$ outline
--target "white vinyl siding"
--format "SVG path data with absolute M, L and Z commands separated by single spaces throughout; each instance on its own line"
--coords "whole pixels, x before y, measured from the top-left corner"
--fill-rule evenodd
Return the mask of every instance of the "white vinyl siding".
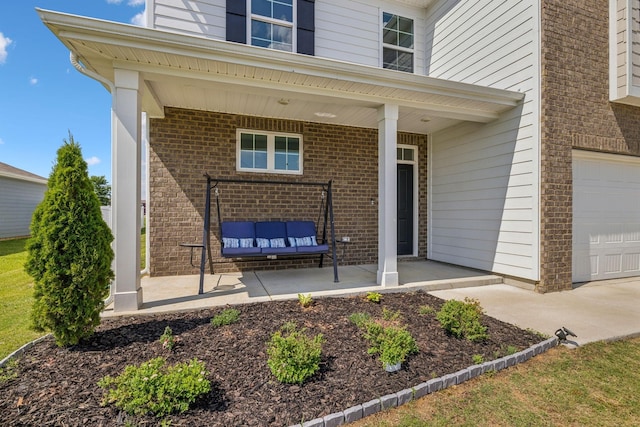
M 415 44 L 414 65 L 414 73 L 424 74 L 425 30 L 424 26 L 426 13 L 425 9 L 404 5 L 394 1 L 371 0 L 367 1 L 315 0 L 315 56 L 375 67 L 382 67 L 381 19 L 383 11 L 408 17 L 414 19 Z M 149 24 L 152 28 L 226 41 L 226 0 L 147 0 Z
M 226 40 L 226 0 L 152 0 L 147 2 L 148 9 L 147 13 L 152 13 L 151 26 L 155 29 L 178 32 L 189 35 L 202 36 L 219 40 Z
M 609 40 L 610 52 L 609 60 L 610 76 L 610 100 L 635 105 L 640 105 L 640 0 L 610 0 L 610 21 Z
M 523 92 L 526 96 L 522 105 L 503 114 L 498 120 L 484 125 L 466 124 L 432 134 L 429 156 L 429 221 L 428 258 L 532 280 L 539 280 L 539 139 L 538 10 L 538 2 L 533 0 L 508 2 L 491 0 L 486 2 L 442 0 L 432 7 L 427 22 L 428 37 L 434 38 L 426 59 L 429 76 Z
M 424 74 L 425 29 L 424 28 L 426 12 L 424 9 L 401 5 L 397 2 L 376 0 L 366 1 L 319 0 L 315 2 L 316 23 L 315 40 L 316 56 L 376 67 L 382 67 L 382 42 L 381 37 L 382 11 L 408 17 L 414 20 L 415 47 L 414 62 L 414 72 L 418 74 Z
M 0 176 L 0 239 L 6 238 L 26 236 L 30 234 L 30 225 L 33 212 L 38 204 L 43 200 L 46 188 L 46 184 L 41 184 Z

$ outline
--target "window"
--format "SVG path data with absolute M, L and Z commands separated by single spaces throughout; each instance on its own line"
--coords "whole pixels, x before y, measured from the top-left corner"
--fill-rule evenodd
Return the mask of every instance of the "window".
M 262 172 L 293 174 L 302 174 L 302 136 L 300 135 L 265 132 L 260 132 L 245 130 L 239 130 L 237 138 L 237 170 L 241 171 Z
M 382 50 L 383 62 L 383 68 L 413 73 L 414 35 L 413 20 L 385 12 L 383 15 L 383 25 L 382 32 L 383 46 Z
M 294 43 L 294 11 L 293 0 L 250 0 L 251 13 L 250 16 L 250 33 L 251 45 L 292 52 Z
M 411 147 L 399 146 L 397 149 L 397 160 L 400 161 L 414 162 L 414 154 L 415 148 Z

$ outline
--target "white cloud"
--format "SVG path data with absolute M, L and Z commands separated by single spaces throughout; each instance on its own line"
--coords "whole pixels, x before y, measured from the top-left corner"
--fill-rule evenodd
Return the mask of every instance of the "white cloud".
M 0 34 L 0 64 L 6 63 L 5 62 L 8 54 L 7 52 L 7 48 L 13 41 L 9 38 L 4 36 L 4 35 L 1 31 Z
M 131 23 L 138 26 L 146 26 L 146 8 L 145 10 L 137 14 L 131 19 Z
M 85 160 L 89 166 L 91 166 L 99 164 L 101 161 L 98 157 L 94 156 L 91 157 L 86 159 Z
M 135 7 L 140 6 L 145 4 L 145 0 L 128 0 L 127 3 L 128 6 Z M 117 5 L 121 4 L 124 0 L 107 0 L 105 1 L 109 4 L 113 4 Z
M 33 86 L 37 85 L 38 81 L 39 81 L 38 79 L 34 77 L 30 77 L 29 82 L 29 84 Z
M 3 139 L 1 137 L 0 139 L 0 145 L 3 145 L 4 143 Z

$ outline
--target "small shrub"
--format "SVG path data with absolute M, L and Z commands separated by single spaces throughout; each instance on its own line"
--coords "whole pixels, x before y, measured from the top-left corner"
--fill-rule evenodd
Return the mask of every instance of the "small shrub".
M 401 316 L 401 312 L 400 311 L 396 311 L 390 310 L 385 307 L 383 307 L 383 311 L 382 316 L 383 320 L 384 320 L 388 322 L 395 322 L 399 320 Z
M 364 338 L 370 342 L 371 346 L 368 350 L 368 354 L 377 354 L 379 359 L 382 363 L 383 367 L 387 365 L 393 365 L 404 362 L 409 355 L 417 352 L 418 348 L 414 339 L 405 327 L 398 325 L 398 320 L 400 317 L 400 312 L 385 309 L 383 311 L 383 320 L 372 320 L 368 314 L 364 313 L 355 313 L 349 316 L 349 320 L 359 328 L 364 331 Z
M 382 295 L 380 293 L 376 292 L 367 292 L 366 297 L 366 299 L 370 302 L 376 303 L 380 303 L 382 299 Z
M 300 305 L 304 308 L 311 307 L 309 306 L 313 305 L 313 300 L 311 294 L 303 295 L 305 294 L 298 294 L 298 300 Z
M 172 329 L 168 326 L 166 326 L 163 333 L 160 337 L 159 341 L 161 342 L 163 349 L 167 349 L 170 351 L 173 349 L 176 343 L 176 339 L 173 335 Z
M 211 319 L 211 325 L 216 328 L 234 323 L 239 320 L 240 311 L 236 309 L 229 308 L 224 310 L 219 314 L 215 316 Z
M 418 352 L 418 348 L 414 339 L 410 333 L 403 327 L 393 325 L 384 327 L 379 324 L 371 321 L 367 326 L 367 331 L 364 337 L 371 343 L 371 347 L 367 350 L 369 354 L 377 354 L 380 361 L 385 366 L 404 362 L 408 355 Z
M 312 376 L 318 371 L 321 358 L 322 344 L 324 340 L 321 333 L 311 338 L 305 334 L 305 329 L 297 330 L 295 323 L 289 322 L 278 331 L 273 334 L 267 348 L 267 353 L 269 357 L 267 363 L 274 376 L 282 383 L 297 384 L 301 384 L 306 380 Z
M 187 363 L 181 363 L 164 369 L 165 358 L 159 357 L 150 360 L 138 366 L 127 366 L 122 374 L 117 377 L 106 376 L 99 381 L 97 385 L 106 390 L 102 405 L 112 403 L 129 414 L 141 415 L 150 413 L 160 417 L 174 413 L 184 413 L 198 397 L 208 393 L 211 389 L 204 363 L 194 359 Z
M 475 354 L 472 356 L 472 360 L 474 364 L 479 365 L 485 362 L 484 357 L 483 355 L 479 354 Z
M 488 338 L 486 327 L 481 324 L 480 319 L 483 311 L 478 301 L 473 299 L 465 298 L 464 302 L 455 300 L 450 300 L 445 303 L 437 314 L 437 319 L 445 330 L 457 338 L 465 338 L 471 341 L 481 341 Z
M 418 311 L 419 315 L 423 316 L 430 315 L 436 313 L 436 310 L 432 307 L 428 305 L 422 305 L 424 306 L 420 306 Z
M 371 320 L 370 315 L 366 313 L 360 312 L 356 313 L 354 313 L 349 316 L 349 321 L 353 323 L 359 328 L 363 328 L 363 326 Z

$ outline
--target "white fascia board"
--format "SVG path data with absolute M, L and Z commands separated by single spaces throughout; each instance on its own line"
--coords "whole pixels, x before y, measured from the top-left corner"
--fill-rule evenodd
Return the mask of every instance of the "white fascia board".
M 500 111 L 515 107 L 524 97 L 522 93 L 439 79 L 426 76 L 415 75 L 328 59 L 271 50 L 265 56 L 265 50 L 261 48 L 223 41 L 174 33 L 130 25 L 37 9 L 42 21 L 69 47 L 64 39 L 69 38 L 109 44 L 171 55 L 192 57 L 201 59 L 226 62 L 312 76 L 343 80 L 383 87 L 401 89 L 424 94 L 448 96 L 466 100 L 492 103 Z

